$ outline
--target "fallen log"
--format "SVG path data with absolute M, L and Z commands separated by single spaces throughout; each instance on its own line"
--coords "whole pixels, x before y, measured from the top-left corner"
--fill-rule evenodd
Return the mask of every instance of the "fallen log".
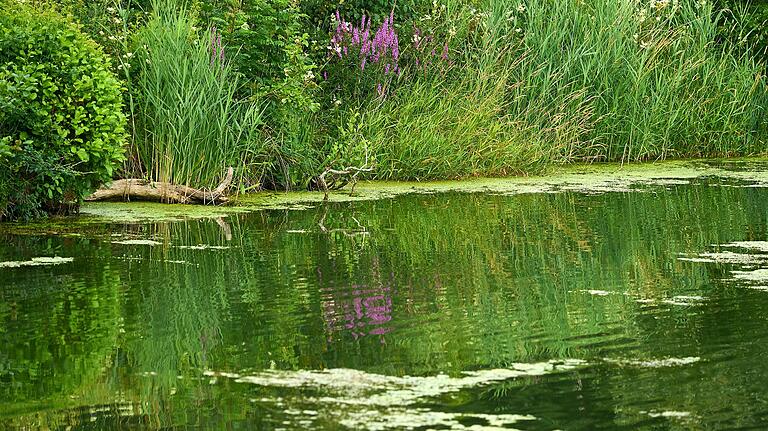
M 202 190 L 182 185 L 177 185 L 165 182 L 155 182 L 142 179 L 125 179 L 113 181 L 109 187 L 99 189 L 84 200 L 89 201 L 96 201 L 120 199 L 125 201 L 136 200 L 146 200 L 173 203 L 189 204 L 193 203 L 208 204 L 228 203 L 228 198 L 225 194 L 232 182 L 234 171 L 230 166 L 223 181 L 213 190 Z

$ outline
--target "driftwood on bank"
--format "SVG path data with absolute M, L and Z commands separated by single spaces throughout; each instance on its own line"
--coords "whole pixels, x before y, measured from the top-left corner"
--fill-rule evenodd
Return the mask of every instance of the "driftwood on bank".
M 211 204 L 226 203 L 228 199 L 226 193 L 233 180 L 234 170 L 230 166 L 223 181 L 213 190 L 201 190 L 186 186 L 173 184 L 165 182 L 154 182 L 142 179 L 126 179 L 114 181 L 109 187 L 100 189 L 85 199 L 87 201 L 113 200 L 117 199 L 126 200 L 147 200 L 174 203 L 190 204 L 194 203 Z
M 330 168 L 326 168 L 317 178 L 317 182 L 321 190 L 323 190 L 325 194 L 325 200 L 327 200 L 329 190 L 343 187 L 350 182 L 352 183 L 352 187 L 350 191 L 350 196 L 354 194 L 354 189 L 357 182 L 357 176 L 362 172 L 372 172 L 374 168 L 363 167 L 359 168 L 355 167 L 347 167 L 339 170 Z M 330 174 L 335 177 L 329 182 L 326 177 Z M 341 178 L 340 184 L 337 183 L 337 178 Z
M 369 165 L 369 160 L 368 151 L 366 147 L 365 157 L 365 161 L 363 165 L 359 167 L 351 166 L 339 169 L 334 169 L 330 167 L 326 167 L 323 172 L 314 178 L 310 184 L 310 190 L 314 189 L 323 191 L 325 195 L 324 200 L 327 200 L 329 191 L 333 189 L 340 189 L 351 182 L 352 186 L 350 192 L 350 196 L 354 195 L 354 190 L 357 183 L 357 178 L 360 173 L 368 173 L 373 171 L 374 167 Z

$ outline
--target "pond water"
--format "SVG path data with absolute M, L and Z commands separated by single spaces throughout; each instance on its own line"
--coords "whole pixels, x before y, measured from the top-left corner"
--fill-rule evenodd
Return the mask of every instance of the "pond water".
M 0 233 L 0 429 L 364 429 L 518 429 L 525 430 L 674 429 L 765 429 L 768 416 L 768 276 L 768 191 L 760 181 L 704 175 L 618 187 L 548 189 L 546 193 L 456 192 L 400 195 L 377 200 L 319 203 L 299 207 L 234 213 L 225 217 L 165 222 L 85 223 L 74 232 Z M 743 164 L 738 171 L 763 170 L 764 164 Z

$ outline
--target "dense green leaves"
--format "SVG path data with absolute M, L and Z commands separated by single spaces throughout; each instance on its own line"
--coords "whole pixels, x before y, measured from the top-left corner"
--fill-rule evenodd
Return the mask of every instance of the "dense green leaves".
M 3 184 L 0 188 L 0 217 L 23 218 L 39 215 L 43 212 L 70 209 L 102 183 L 111 180 L 114 166 L 123 159 L 124 128 L 125 118 L 121 111 L 121 95 L 119 83 L 109 70 L 109 63 L 95 44 L 82 35 L 77 27 L 55 13 L 45 10 L 10 4 L 0 12 L 0 161 L 3 165 Z

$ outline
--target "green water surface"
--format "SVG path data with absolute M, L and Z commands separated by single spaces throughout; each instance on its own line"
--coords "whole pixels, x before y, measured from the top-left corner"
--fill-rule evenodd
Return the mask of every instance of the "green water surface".
M 760 182 L 704 175 L 628 187 L 517 193 L 440 191 L 428 194 L 400 194 L 379 199 L 321 202 L 291 208 L 225 213 L 221 217 L 168 221 L 126 221 L 85 225 L 75 234 L 32 232 L 0 233 L 0 429 L 289 429 L 520 429 L 524 430 L 767 429 L 768 421 L 768 190 Z M 739 172 L 759 172 L 766 166 L 742 164 Z

